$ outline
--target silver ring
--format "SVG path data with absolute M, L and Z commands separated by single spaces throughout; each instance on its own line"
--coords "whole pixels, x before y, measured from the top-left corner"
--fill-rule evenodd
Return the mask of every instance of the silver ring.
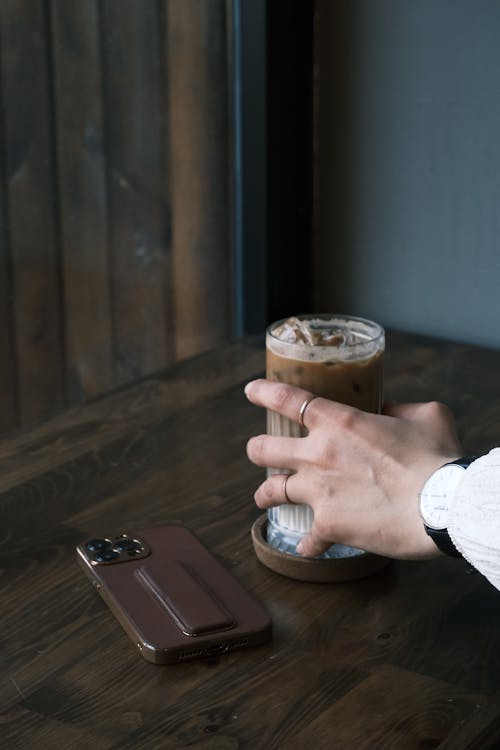
M 291 474 L 287 474 L 284 478 L 283 480 L 282 487 L 282 491 L 285 498 L 285 502 L 288 504 L 292 504 L 292 502 L 288 495 L 287 491 L 287 487 L 286 487 L 288 479 L 290 478 Z
M 307 408 L 311 402 L 313 400 L 318 397 L 314 394 L 310 393 L 306 398 L 302 404 L 299 411 L 299 418 L 298 420 L 301 427 L 307 429 L 304 423 L 304 415 Z

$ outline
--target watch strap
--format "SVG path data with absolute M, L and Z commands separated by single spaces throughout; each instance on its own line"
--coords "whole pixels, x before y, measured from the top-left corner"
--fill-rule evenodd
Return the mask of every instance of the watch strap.
M 450 465 L 458 465 L 466 469 L 467 469 L 470 464 L 476 460 L 480 456 L 474 455 L 468 455 L 463 457 L 462 457 L 450 462 L 448 462 L 443 466 Z
M 425 532 L 431 537 L 433 541 L 440 550 L 448 556 L 457 557 L 462 557 L 461 553 L 457 549 L 451 540 L 447 529 L 436 530 L 431 528 L 424 524 Z

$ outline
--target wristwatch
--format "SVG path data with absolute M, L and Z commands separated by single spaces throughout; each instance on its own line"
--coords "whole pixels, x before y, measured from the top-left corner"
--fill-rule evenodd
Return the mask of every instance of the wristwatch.
M 461 557 L 460 553 L 453 544 L 447 531 L 450 502 L 463 476 L 464 470 L 478 457 L 474 456 L 466 456 L 445 464 L 434 472 L 425 483 L 419 497 L 419 508 L 426 532 L 441 551 L 450 556 Z

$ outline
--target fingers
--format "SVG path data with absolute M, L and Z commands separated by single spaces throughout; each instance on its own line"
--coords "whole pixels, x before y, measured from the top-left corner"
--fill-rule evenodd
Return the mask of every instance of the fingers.
M 247 398 L 253 403 L 276 412 L 294 421 L 299 423 L 301 408 L 310 396 L 310 392 L 300 388 L 282 383 L 262 379 L 258 379 L 247 384 L 245 391 Z M 307 406 L 303 414 L 304 424 L 309 430 L 316 424 L 318 416 L 326 401 L 320 398 L 314 398 Z M 324 403 L 322 407 L 320 402 Z
M 314 523 L 310 533 L 303 537 L 303 538 L 297 546 L 297 552 L 304 557 L 316 557 L 323 554 L 331 546 L 333 542 L 325 540 L 315 534 Z
M 262 467 L 281 469 L 287 469 L 296 470 L 300 464 L 300 458 L 299 454 L 301 449 L 302 438 L 296 438 L 262 435 L 251 437 L 247 444 L 247 454 L 249 459 L 255 464 Z
M 266 509 L 283 504 L 300 504 L 307 502 L 308 492 L 310 488 L 310 482 L 299 474 L 276 474 L 269 477 L 259 486 L 254 496 L 257 506 L 262 509 Z M 286 494 L 285 491 L 285 479 L 286 481 Z
M 299 474 L 274 474 L 262 483 L 255 493 L 255 501 L 258 507 L 264 510 L 280 505 L 287 504 L 303 503 L 307 487 L 310 483 Z M 297 547 L 297 552 L 304 557 L 315 557 L 321 555 L 330 547 L 333 542 L 326 541 L 315 533 L 314 522 L 310 533 L 303 538 Z

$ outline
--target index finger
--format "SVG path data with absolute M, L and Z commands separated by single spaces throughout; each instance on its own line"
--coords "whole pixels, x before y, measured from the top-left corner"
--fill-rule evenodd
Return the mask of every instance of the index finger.
M 311 429 L 317 423 L 318 409 L 320 401 L 324 401 L 310 392 L 298 387 L 279 382 L 262 379 L 257 379 L 247 384 L 245 391 L 247 398 L 253 403 L 276 412 L 296 422 L 300 420 L 301 409 L 303 409 L 303 422 L 306 429 Z

